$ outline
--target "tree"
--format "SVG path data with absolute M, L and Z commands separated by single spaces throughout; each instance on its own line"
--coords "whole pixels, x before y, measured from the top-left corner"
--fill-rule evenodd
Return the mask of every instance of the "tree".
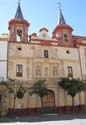
M 24 87 L 21 85 L 20 84 L 16 92 L 16 97 L 20 99 L 23 98 L 24 95 L 26 91 Z
M 67 91 L 68 95 L 70 95 L 72 98 L 72 104 L 74 110 L 74 98 L 76 94 L 80 92 L 85 90 L 85 87 L 82 81 L 78 79 L 72 78 L 74 79 L 65 78 L 61 78 L 59 82 L 58 81 L 59 86 L 60 86 L 65 90 Z
M 2 81 L 1 84 L 5 85 L 8 91 L 8 93 L 10 93 L 14 94 L 14 110 L 15 108 L 15 103 L 16 97 L 20 99 L 23 98 L 24 95 L 26 91 L 25 89 L 21 84 L 21 82 L 14 79 L 9 78 L 9 79 L 6 80 L 8 81 Z M 18 84 L 17 85 L 17 83 L 18 83 Z
M 35 94 L 40 97 L 41 101 L 41 107 L 43 110 L 43 97 L 48 94 L 48 90 L 46 85 L 45 82 L 44 84 L 45 80 L 38 80 L 38 82 L 37 80 L 29 90 L 30 92 L 29 93 L 30 95 Z

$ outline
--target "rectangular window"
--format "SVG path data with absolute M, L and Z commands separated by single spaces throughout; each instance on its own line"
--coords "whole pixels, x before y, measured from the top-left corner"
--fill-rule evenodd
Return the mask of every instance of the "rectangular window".
M 17 64 L 16 67 L 16 76 L 18 77 L 22 77 L 23 67 L 21 64 Z
M 44 50 L 44 58 L 48 58 L 48 50 Z
M 68 77 L 73 77 L 73 71 L 72 66 L 68 66 Z

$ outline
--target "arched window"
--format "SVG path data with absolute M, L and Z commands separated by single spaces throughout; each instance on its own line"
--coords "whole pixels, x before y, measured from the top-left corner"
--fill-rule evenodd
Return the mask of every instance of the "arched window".
M 48 68 L 46 66 L 44 72 L 45 76 L 49 75 L 48 74 Z
M 18 42 L 22 41 L 22 30 L 17 30 L 16 37 L 16 38 Z
M 38 65 L 36 68 L 36 76 L 41 76 L 41 69 Z
M 58 75 L 58 71 L 56 66 L 54 67 L 53 68 L 53 76 L 57 76 Z

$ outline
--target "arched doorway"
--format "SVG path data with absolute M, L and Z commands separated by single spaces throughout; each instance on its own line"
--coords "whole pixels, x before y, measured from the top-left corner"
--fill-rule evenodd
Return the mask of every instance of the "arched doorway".
M 48 94 L 47 95 L 43 97 L 43 105 L 44 113 L 56 113 L 57 111 L 55 105 L 55 95 L 53 91 L 52 90 L 48 90 Z

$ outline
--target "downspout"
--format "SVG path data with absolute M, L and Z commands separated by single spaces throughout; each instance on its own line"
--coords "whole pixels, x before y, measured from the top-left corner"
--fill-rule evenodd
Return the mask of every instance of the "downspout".
M 9 55 L 9 34 L 8 34 L 7 47 L 7 80 L 8 78 L 8 71 L 9 73 L 8 69 L 9 63 L 8 65 Z
M 77 46 L 78 50 L 79 60 L 81 73 L 81 78 L 83 81 L 83 75 L 82 70 L 81 59 L 80 54 L 79 45 Z
M 82 70 L 81 59 L 80 54 L 79 45 L 77 45 L 79 58 L 80 67 L 81 73 L 81 78 L 83 82 L 83 80 Z M 81 105 L 81 101 L 80 92 L 79 95 L 79 105 Z
M 7 42 L 7 80 L 8 78 L 8 57 L 9 53 L 8 55 L 9 51 L 9 39 Z

